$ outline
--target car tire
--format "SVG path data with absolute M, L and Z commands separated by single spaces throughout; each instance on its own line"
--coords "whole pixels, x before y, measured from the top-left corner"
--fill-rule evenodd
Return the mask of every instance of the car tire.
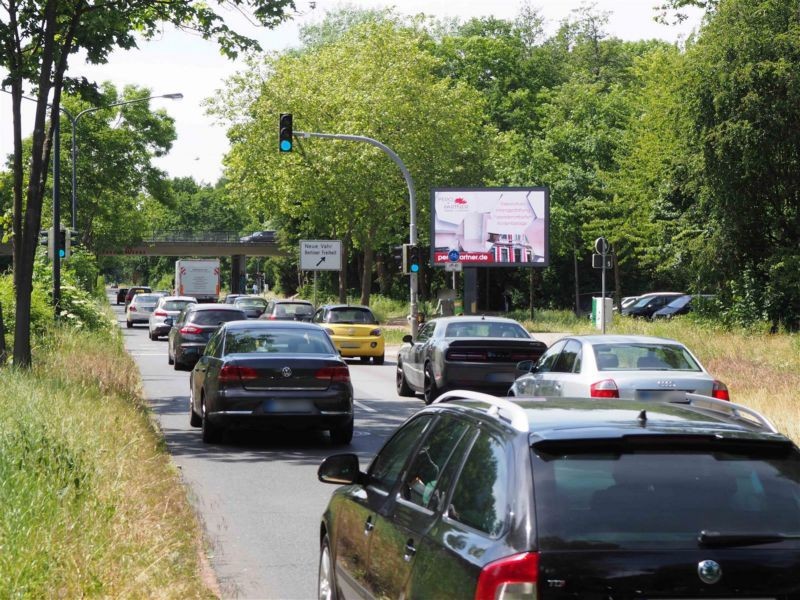
M 425 367 L 424 385 L 423 396 L 426 405 L 429 405 L 438 397 L 439 393 L 430 364 Z
M 149 332 L 149 337 L 151 341 L 157 341 L 158 339 L 158 337 L 153 331 Z
M 169 344 L 168 346 L 168 363 L 169 365 L 173 365 L 174 363 L 174 359 L 172 353 L 171 355 L 169 348 Z
M 206 444 L 215 444 L 220 442 L 222 437 L 222 429 L 212 424 L 208 418 L 206 412 L 204 399 L 201 400 L 202 416 L 201 420 L 202 434 L 202 441 Z
M 195 412 L 194 407 L 192 385 L 190 380 L 190 394 L 189 401 L 190 423 L 190 427 L 198 428 L 202 426 L 202 417 Z
M 360 356 L 359 359 L 361 363 L 368 363 L 370 359 L 370 357 L 368 356 Z
M 130 320 L 126 321 L 126 325 L 128 329 L 132 328 L 133 326 L 133 324 Z
M 385 355 L 380 355 L 382 356 L 375 356 L 373 357 L 373 361 L 375 365 L 383 365 L 385 361 Z
M 352 418 L 348 423 L 342 426 L 333 428 L 329 432 L 332 443 L 336 445 L 346 445 L 350 443 L 352 439 L 354 430 L 354 421 Z
M 402 397 L 413 397 L 415 394 L 411 387 L 409 386 L 403 371 L 402 364 L 398 359 L 396 374 L 396 384 L 397 394 Z
M 335 576 L 328 535 L 326 534 L 323 538 L 320 548 L 320 558 L 318 572 L 318 596 L 319 600 L 338 600 L 338 595 L 335 580 Z

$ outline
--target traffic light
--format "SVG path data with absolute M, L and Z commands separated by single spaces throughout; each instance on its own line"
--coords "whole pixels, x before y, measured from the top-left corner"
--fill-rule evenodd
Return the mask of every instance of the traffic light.
M 39 239 L 39 244 L 44 246 L 48 246 L 49 242 L 49 234 L 48 230 L 44 229 L 40 230 Z
M 79 246 L 81 242 L 80 237 L 80 232 L 77 230 L 69 229 L 69 245 L 70 250 L 69 255 L 72 251 L 71 248 L 74 247 Z
M 420 253 L 420 249 L 418 246 L 410 244 L 403 244 L 402 249 L 402 270 L 403 274 L 419 273 L 421 266 Z
M 69 257 L 69 252 L 70 248 L 69 243 L 69 238 L 68 231 L 63 228 L 59 230 L 59 257 L 64 259 Z
M 280 117 L 279 132 L 279 148 L 280 152 L 291 152 L 293 148 L 293 136 L 292 113 L 281 113 Z

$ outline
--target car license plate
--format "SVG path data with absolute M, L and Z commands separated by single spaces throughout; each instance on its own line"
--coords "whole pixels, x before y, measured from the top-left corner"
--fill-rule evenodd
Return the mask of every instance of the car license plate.
M 515 379 L 514 373 L 508 373 L 503 372 L 499 373 L 491 373 L 487 376 L 487 380 L 491 382 L 508 383 L 513 383 Z
M 302 399 L 271 399 L 263 402 L 262 408 L 264 413 L 311 413 L 311 406 L 308 400 Z
M 643 401 L 661 401 L 680 400 L 685 398 L 686 391 L 682 390 L 638 390 L 636 396 L 637 399 Z
M 342 348 L 351 349 L 355 349 L 360 348 L 360 344 L 356 342 L 341 342 L 340 345 Z

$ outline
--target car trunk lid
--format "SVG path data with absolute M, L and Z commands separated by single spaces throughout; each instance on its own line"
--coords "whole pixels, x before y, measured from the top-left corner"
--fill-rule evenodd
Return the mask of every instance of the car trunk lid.
M 230 356 L 223 369 L 228 368 L 233 376 L 224 382 L 229 385 L 240 385 L 247 390 L 326 390 L 333 384 L 349 382 L 349 371 L 346 365 L 333 357 L 329 359 L 315 357 L 291 356 L 286 355 L 263 357 L 250 354 L 235 354 Z
M 499 338 L 479 338 L 468 338 L 450 339 L 446 357 L 447 361 L 505 363 L 515 363 L 526 360 L 537 361 L 547 348 L 544 343 L 531 339 Z

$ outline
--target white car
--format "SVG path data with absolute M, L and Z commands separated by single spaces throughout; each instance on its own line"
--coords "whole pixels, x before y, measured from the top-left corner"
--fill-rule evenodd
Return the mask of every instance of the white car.
M 152 293 L 137 293 L 132 298 L 126 309 L 126 324 L 128 328 L 132 328 L 134 324 L 141 323 L 147 323 L 156 306 L 160 296 Z
M 172 317 L 174 321 L 182 310 L 188 305 L 197 303 L 196 298 L 188 296 L 163 296 L 159 298 L 158 303 L 149 318 L 149 336 L 151 340 L 156 340 L 161 336 L 167 336 L 171 327 L 164 322 L 167 317 Z

